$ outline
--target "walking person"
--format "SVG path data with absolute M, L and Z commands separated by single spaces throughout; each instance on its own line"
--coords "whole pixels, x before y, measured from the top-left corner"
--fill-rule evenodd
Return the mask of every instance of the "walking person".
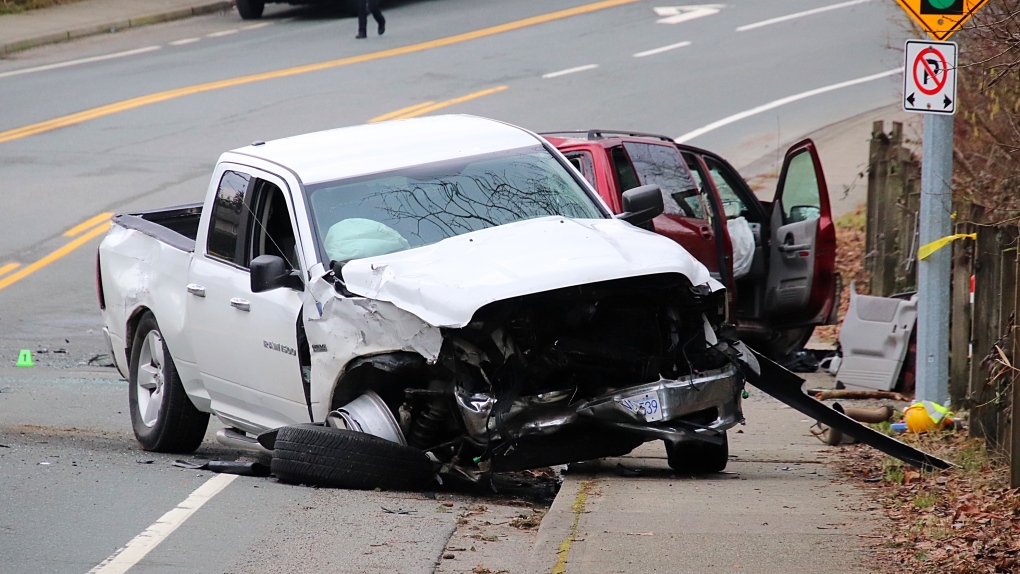
M 378 34 L 383 35 L 385 31 L 385 19 L 383 16 L 378 4 L 379 0 L 356 0 L 358 7 L 358 33 L 355 39 L 363 39 L 367 37 L 367 22 L 368 14 L 371 13 L 378 25 Z

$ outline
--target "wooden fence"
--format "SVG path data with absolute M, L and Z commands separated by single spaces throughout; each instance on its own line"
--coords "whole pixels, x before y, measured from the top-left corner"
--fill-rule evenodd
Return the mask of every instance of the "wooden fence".
M 1011 487 L 1020 487 L 1020 424 L 1012 425 L 1012 405 L 1020 405 L 1020 338 L 1016 332 L 1020 319 L 1020 290 L 1018 286 L 1020 227 L 1017 223 L 994 224 L 982 223 L 993 219 L 979 206 L 955 204 L 954 233 L 967 234 L 976 233 L 976 240 L 963 239 L 952 242 L 949 392 L 954 410 L 970 410 L 971 435 L 986 438 L 988 447 L 1011 454 Z M 865 264 L 871 275 L 870 294 L 887 296 L 916 289 L 920 179 L 919 160 L 903 145 L 902 126 L 893 122 L 891 132 L 885 134 L 883 122 L 874 122 L 870 149 Z
M 884 122 L 876 121 L 873 126 L 869 157 L 865 267 L 870 273 L 870 295 L 887 296 L 916 289 L 916 264 L 920 187 L 920 163 L 912 152 L 903 145 L 902 123 L 893 122 L 890 133 L 884 133 Z

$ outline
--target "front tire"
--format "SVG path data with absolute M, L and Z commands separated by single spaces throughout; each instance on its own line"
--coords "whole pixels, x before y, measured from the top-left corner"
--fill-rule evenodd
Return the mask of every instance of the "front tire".
M 794 328 L 776 332 L 764 345 L 764 353 L 771 359 L 777 362 L 781 362 L 786 360 L 794 353 L 803 349 L 810 339 L 814 330 L 814 326 Z
M 263 14 L 265 4 L 265 0 L 236 0 L 236 5 L 239 15 L 246 20 L 259 19 Z
M 667 456 L 669 466 L 678 474 L 702 474 L 722 472 L 728 463 L 728 438 L 724 431 L 722 445 L 698 440 L 684 441 L 673 445 L 666 443 Z
M 129 410 L 135 436 L 144 450 L 168 453 L 187 453 L 195 451 L 203 440 L 209 422 L 209 414 L 201 412 L 195 407 L 187 395 L 154 316 L 147 311 L 138 323 L 133 340 L 129 365 Z
M 338 488 L 355 489 L 415 490 L 424 487 L 435 475 L 432 462 L 421 450 L 357 431 L 309 424 L 298 424 L 280 428 L 275 441 L 271 471 L 281 482 Z

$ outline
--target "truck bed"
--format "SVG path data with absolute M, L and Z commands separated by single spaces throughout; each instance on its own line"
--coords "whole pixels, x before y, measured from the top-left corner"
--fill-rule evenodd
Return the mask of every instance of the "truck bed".
M 193 252 L 203 205 L 198 203 L 145 211 L 128 214 L 119 214 L 114 216 L 113 221 L 116 225 L 141 232 L 182 251 Z

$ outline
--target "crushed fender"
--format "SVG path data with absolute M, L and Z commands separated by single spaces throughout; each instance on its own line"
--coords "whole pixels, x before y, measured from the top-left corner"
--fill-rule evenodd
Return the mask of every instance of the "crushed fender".
M 802 413 L 857 440 L 916 467 L 928 470 L 952 468 L 953 464 L 921 451 L 858 422 L 806 394 L 803 389 L 804 380 L 753 350 L 751 351 L 757 356 L 760 367 L 760 374 L 745 368 L 748 382 L 763 391 Z

